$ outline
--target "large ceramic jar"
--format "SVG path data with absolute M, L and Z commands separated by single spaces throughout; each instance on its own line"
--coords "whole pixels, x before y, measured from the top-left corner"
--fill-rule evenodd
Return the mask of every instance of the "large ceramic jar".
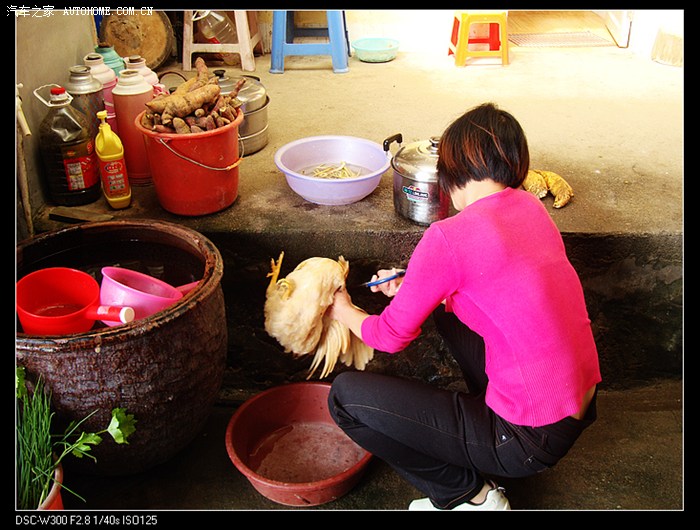
M 92 451 L 97 460 L 70 458 L 70 466 L 83 472 L 102 475 L 121 475 L 139 472 L 166 461 L 190 443 L 203 427 L 219 394 L 226 362 L 227 330 L 222 286 L 223 262 L 218 249 L 202 234 L 175 224 L 150 220 L 88 223 L 40 235 L 17 245 L 17 278 L 40 268 L 55 266 L 69 266 L 92 274 L 100 282 L 102 266 L 119 266 L 141 271 L 177 286 L 199 281 L 197 287 L 171 306 L 148 317 L 115 327 L 97 326 L 86 332 L 62 336 L 37 336 L 24 334 L 19 327 L 16 337 L 16 361 L 35 376 L 41 375 L 51 392 L 59 423 L 80 419 L 96 411 L 83 425 L 86 432 L 97 432 L 110 422 L 112 409 L 120 406 L 136 417 L 136 431 L 130 436 L 128 444 L 117 444 L 107 435 Z

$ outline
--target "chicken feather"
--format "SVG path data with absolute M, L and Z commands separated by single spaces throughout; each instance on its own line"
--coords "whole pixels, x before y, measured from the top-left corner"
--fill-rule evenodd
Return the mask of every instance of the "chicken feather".
M 368 346 L 341 323 L 324 315 L 333 302 L 335 291 L 344 286 L 350 265 L 341 255 L 337 261 L 327 258 L 313 257 L 303 261 L 285 278 L 279 278 L 284 251 L 277 261 L 271 259 L 271 272 L 267 275 L 271 279 L 266 291 L 266 299 L 264 308 L 265 330 L 283 346 L 286 352 L 297 356 L 314 355 L 307 380 L 321 367 L 320 378 L 325 378 L 332 372 L 339 360 L 346 365 L 362 370 L 373 357 L 374 350 Z

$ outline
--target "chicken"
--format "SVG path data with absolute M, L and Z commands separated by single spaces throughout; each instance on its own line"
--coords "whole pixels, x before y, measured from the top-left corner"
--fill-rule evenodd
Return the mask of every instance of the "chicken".
M 544 198 L 550 191 L 554 197 L 553 208 L 560 208 L 566 205 L 574 195 L 573 190 L 569 184 L 559 175 L 551 171 L 537 170 L 529 170 L 523 184 L 524 188 L 539 198 Z
M 353 366 L 361 371 L 373 357 L 374 351 L 342 324 L 326 315 L 326 311 L 333 302 L 336 290 L 344 286 L 350 265 L 341 255 L 337 261 L 328 258 L 314 257 L 302 261 L 286 278 L 278 279 L 285 252 L 281 252 L 278 261 L 271 260 L 270 283 L 267 288 L 264 308 L 265 330 L 285 348 L 285 352 L 298 356 L 314 354 L 308 377 L 309 380 L 323 360 L 320 378 L 324 378 L 330 374 L 339 360 L 347 366 Z

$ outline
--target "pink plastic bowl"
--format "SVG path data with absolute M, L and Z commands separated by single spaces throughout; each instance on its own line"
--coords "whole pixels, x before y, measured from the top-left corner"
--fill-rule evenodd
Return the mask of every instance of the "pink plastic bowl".
M 276 165 L 284 174 L 291 189 L 307 201 L 323 205 L 344 205 L 356 202 L 364 198 L 374 191 L 390 165 L 390 158 L 381 145 L 366 139 L 348 136 L 329 136 L 306 137 L 285 145 L 276 152 L 274 159 Z M 342 179 L 325 179 L 312 176 L 312 170 L 322 164 L 336 166 L 343 162 L 352 168 L 362 168 L 360 177 Z
M 172 305 L 184 296 L 181 291 L 167 283 L 149 275 L 129 269 L 117 267 L 103 267 L 102 272 L 103 277 L 100 289 L 100 303 L 104 305 L 123 306 L 133 307 L 135 319 L 145 318 Z M 121 325 L 121 322 L 103 321 L 107 325 L 112 326 Z

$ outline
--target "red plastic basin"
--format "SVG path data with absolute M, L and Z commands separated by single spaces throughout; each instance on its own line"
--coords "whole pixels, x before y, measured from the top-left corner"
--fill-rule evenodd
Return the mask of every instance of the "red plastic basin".
M 248 400 L 233 414 L 226 431 L 226 449 L 235 467 L 243 473 L 257 491 L 270 500 L 288 506 L 315 506 L 335 500 L 348 492 L 361 478 L 372 455 L 353 442 L 335 423 L 330 416 L 327 405 L 330 383 L 309 382 L 284 385 L 269 389 Z

